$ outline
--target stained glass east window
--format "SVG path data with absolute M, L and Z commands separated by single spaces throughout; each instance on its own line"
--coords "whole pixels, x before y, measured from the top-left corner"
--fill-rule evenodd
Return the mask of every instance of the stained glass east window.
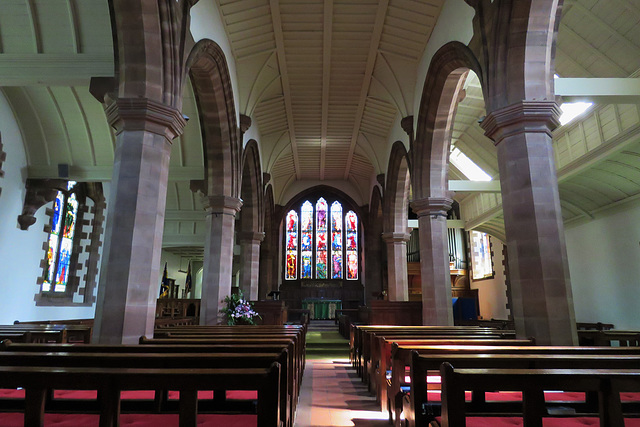
M 285 280 L 292 280 L 301 279 L 339 279 L 358 280 L 359 276 L 358 239 L 358 216 L 352 209 L 345 214 L 341 202 L 333 201 L 330 206 L 325 198 L 321 197 L 316 200 L 307 200 L 303 202 L 299 209 L 289 211 L 285 219 Z

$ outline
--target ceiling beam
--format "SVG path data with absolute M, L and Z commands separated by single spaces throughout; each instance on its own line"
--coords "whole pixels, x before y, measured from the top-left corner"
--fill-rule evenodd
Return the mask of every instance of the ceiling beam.
M 640 78 L 557 78 L 555 81 L 555 94 L 562 96 L 563 101 L 570 102 L 582 101 L 587 102 L 592 102 L 600 104 L 633 104 L 640 103 Z
M 114 77 L 114 59 L 112 55 L 102 54 L 17 54 L 5 53 L 0 55 L 0 86 L 77 86 L 88 85 L 92 77 Z
M 374 26 L 371 37 L 371 42 L 360 95 L 353 128 L 347 161 L 343 178 L 348 179 L 360 129 L 365 106 L 368 92 L 370 87 L 375 63 L 378 54 L 378 50 L 389 3 L 389 0 L 381 0 L 378 5 Z
M 279 69 L 281 77 L 282 87 L 284 97 L 287 120 L 293 156 L 296 178 L 301 180 L 301 174 L 297 146 L 297 142 L 295 134 L 290 86 L 285 54 L 281 15 L 280 16 L 279 0 L 270 0 L 270 5 L 274 35 L 276 43 L 276 49 Z
M 324 180 L 326 157 L 326 144 L 328 121 L 330 80 L 331 76 L 331 61 L 332 39 L 333 9 L 333 0 L 324 0 L 324 16 L 323 39 L 323 71 L 322 94 L 321 145 L 320 172 L 320 180 Z
M 500 183 L 498 180 L 484 181 L 458 180 L 449 180 L 449 191 L 462 192 L 474 192 L 497 193 L 501 191 Z

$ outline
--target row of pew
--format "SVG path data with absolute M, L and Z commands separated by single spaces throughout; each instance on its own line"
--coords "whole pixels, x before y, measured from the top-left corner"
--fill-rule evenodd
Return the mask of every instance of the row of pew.
M 472 326 L 372 326 L 352 325 L 350 331 L 350 357 L 353 367 L 375 395 L 381 410 L 388 412 L 390 422 L 398 426 L 430 426 L 437 427 L 522 425 L 528 426 L 554 426 L 593 425 L 628 427 L 640 425 L 640 349 L 621 338 L 628 335 L 610 334 L 611 339 L 601 346 L 538 346 L 533 339 L 516 339 L 514 331 Z
M 152 338 L 142 337 L 137 345 L 109 345 L 70 343 L 21 343 L 6 339 L 0 342 L 0 425 L 44 426 L 87 425 L 105 426 L 136 425 L 173 425 L 186 426 L 207 425 L 277 427 L 293 427 L 304 363 L 306 325 L 270 326 L 185 326 L 158 326 Z

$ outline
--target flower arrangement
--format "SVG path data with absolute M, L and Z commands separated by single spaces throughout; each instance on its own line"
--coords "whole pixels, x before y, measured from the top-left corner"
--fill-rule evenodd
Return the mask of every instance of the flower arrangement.
M 234 294 L 225 297 L 223 301 L 226 305 L 226 307 L 220 310 L 226 320 L 227 325 L 252 325 L 256 324 L 256 320 L 261 318 L 257 312 L 253 308 L 252 304 L 244 299 L 242 294 L 240 291 L 238 294 Z

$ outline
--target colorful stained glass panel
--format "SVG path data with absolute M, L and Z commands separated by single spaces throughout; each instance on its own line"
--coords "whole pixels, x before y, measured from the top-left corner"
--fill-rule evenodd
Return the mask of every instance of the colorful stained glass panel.
M 347 280 L 358 280 L 358 247 L 357 230 L 358 224 L 357 215 L 352 211 L 348 211 L 345 217 L 346 240 L 347 274 Z
M 331 257 L 332 261 L 331 274 L 332 279 L 343 279 L 342 267 L 343 255 L 342 251 L 343 247 L 342 236 L 342 223 L 343 219 L 342 212 L 342 207 L 340 203 L 336 201 L 331 206 L 331 247 L 332 253 Z
M 286 250 L 285 280 L 293 280 L 297 279 L 297 261 L 298 239 L 298 214 L 292 210 L 287 214 L 286 221 L 285 246 Z
M 327 204 L 324 198 L 320 198 L 316 204 L 316 279 L 327 279 Z
M 332 279 L 341 279 L 342 277 L 342 257 L 341 252 L 339 253 L 333 253 L 332 256 L 332 276 L 331 274 Z
M 358 280 L 358 265 L 357 252 L 353 251 L 347 251 L 347 280 Z

